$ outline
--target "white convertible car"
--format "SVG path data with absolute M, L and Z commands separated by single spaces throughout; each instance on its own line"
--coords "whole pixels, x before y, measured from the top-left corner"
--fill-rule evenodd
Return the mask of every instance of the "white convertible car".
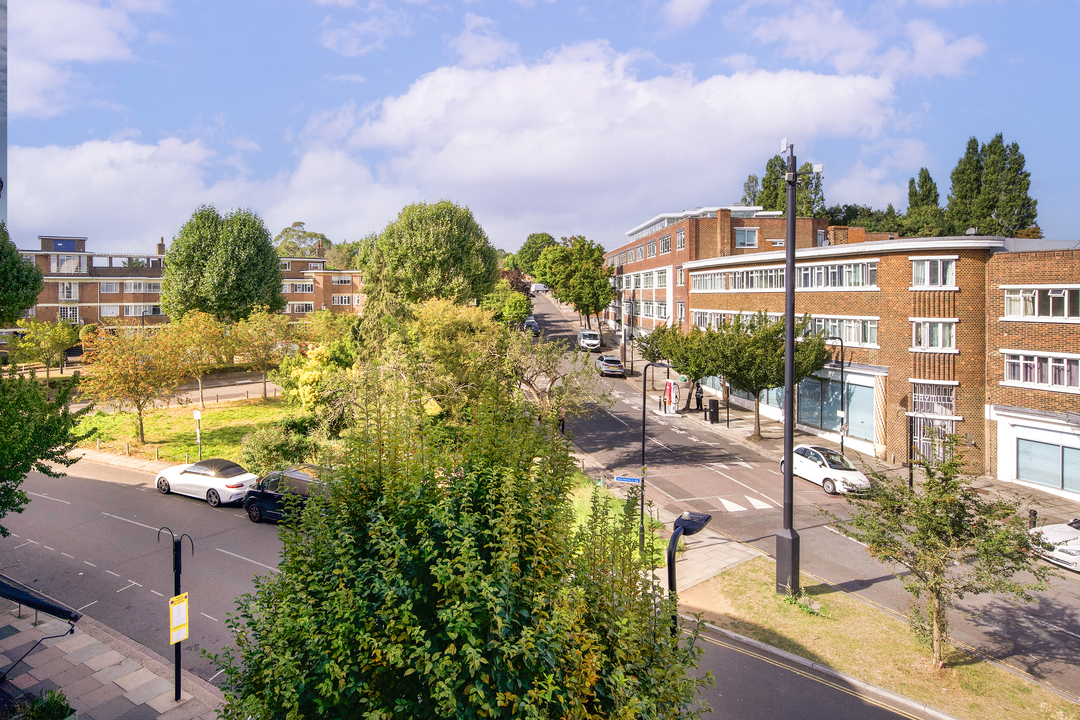
M 184 464 L 167 468 L 159 473 L 155 482 L 157 488 L 162 494 L 175 493 L 207 500 L 209 506 L 216 507 L 223 503 L 230 503 L 242 501 L 248 488 L 252 486 L 259 480 L 259 476 L 246 470 L 235 462 L 219 458 L 212 458 L 192 464 Z
M 1031 529 L 1031 534 L 1053 547 L 1045 548 L 1038 548 L 1038 552 L 1048 561 L 1074 571 L 1080 571 L 1080 519 L 1074 518 L 1067 523 L 1047 525 L 1042 527 Z

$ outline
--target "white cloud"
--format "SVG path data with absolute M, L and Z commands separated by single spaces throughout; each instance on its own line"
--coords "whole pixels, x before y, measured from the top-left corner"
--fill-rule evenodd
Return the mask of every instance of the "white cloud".
M 703 16 L 714 0 L 668 0 L 661 9 L 661 16 L 668 27 L 675 30 L 687 28 L 697 23 Z
M 495 23 L 490 19 L 467 12 L 464 19 L 465 27 L 461 34 L 451 39 L 449 45 L 461 56 L 461 64 L 467 67 L 477 67 L 490 66 L 503 61 L 516 58 L 518 54 L 518 45 L 499 36 L 494 30 Z
M 76 64 L 134 60 L 130 44 L 138 32 L 130 13 L 137 12 L 162 12 L 165 8 L 164 3 L 152 0 L 127 0 L 105 6 L 97 0 L 36 0 L 10 3 L 9 46 L 10 81 L 9 108 L 12 114 L 47 117 L 64 112 L 74 101 L 72 84 L 79 76 L 73 68 Z
M 383 2 L 372 2 L 368 9 L 370 16 L 362 22 L 353 21 L 343 26 L 329 27 L 324 30 L 320 38 L 320 43 L 325 47 L 346 57 L 360 56 L 385 47 L 385 42 L 388 38 L 412 34 L 412 28 L 409 16 L 405 11 L 386 7 Z
M 756 21 L 752 34 L 758 41 L 780 43 L 783 56 L 809 63 L 827 63 L 842 74 L 862 72 L 889 74 L 894 77 L 911 76 L 957 75 L 966 71 L 967 64 L 985 51 L 985 44 L 976 36 L 957 38 L 928 21 L 914 20 L 901 27 L 896 27 L 877 16 L 858 23 L 831 0 L 810 0 L 793 4 L 788 11 L 777 17 Z M 907 41 L 889 45 L 888 39 L 901 36 Z
M 92 236 L 95 248 L 140 246 L 173 235 L 198 204 L 209 201 L 221 208 L 248 206 L 261 213 L 272 231 L 298 220 L 336 240 L 356 237 L 381 228 L 408 202 L 448 198 L 471 207 L 497 247 L 515 249 L 530 232 L 547 231 L 557 236 L 581 232 L 611 247 L 621 241 L 627 228 L 659 212 L 736 201 L 745 174 L 759 171 L 783 135 L 790 137 L 810 160 L 815 139 L 841 137 L 875 144 L 892 116 L 893 85 L 889 79 L 864 75 L 842 77 L 797 71 L 753 71 L 697 79 L 686 71 L 642 79 L 634 71 L 635 56 L 619 53 L 599 41 L 557 49 L 538 62 L 497 68 L 443 67 L 418 79 L 403 93 L 369 107 L 350 103 L 313 114 L 299 140 L 297 167 L 270 178 L 249 178 L 224 139 L 220 155 L 201 142 L 162 141 L 152 145 L 126 140 L 88 142 L 73 147 L 11 148 L 11 175 L 21 177 L 12 231 L 27 236 L 49 233 Z

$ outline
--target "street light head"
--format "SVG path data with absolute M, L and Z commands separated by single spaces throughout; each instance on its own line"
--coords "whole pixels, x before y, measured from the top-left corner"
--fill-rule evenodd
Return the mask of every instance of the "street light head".
M 788 147 L 788 142 L 787 137 L 784 137 L 781 142 L 781 148 L 780 153 L 782 154 L 787 151 Z
M 705 528 L 711 520 L 711 514 L 685 511 L 675 520 L 674 527 L 683 529 L 683 534 L 687 536 L 695 534 Z
M 813 172 L 817 174 L 821 174 L 823 171 L 823 164 L 816 164 L 814 165 L 813 166 Z

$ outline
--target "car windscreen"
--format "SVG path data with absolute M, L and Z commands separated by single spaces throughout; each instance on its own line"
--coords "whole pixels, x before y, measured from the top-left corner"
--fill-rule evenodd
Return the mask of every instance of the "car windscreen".
M 582 338 L 588 340 L 594 340 L 599 339 L 598 333 L 589 331 L 582 331 Z
M 825 458 L 826 462 L 830 468 L 841 470 L 854 470 L 856 469 L 846 457 L 835 451 L 827 449 L 817 449 Z

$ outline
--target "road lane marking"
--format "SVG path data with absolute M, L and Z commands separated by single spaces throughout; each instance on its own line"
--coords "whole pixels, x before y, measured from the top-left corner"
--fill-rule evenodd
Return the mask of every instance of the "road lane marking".
M 138 583 L 130 582 L 130 580 L 128 585 L 116 591 L 118 593 L 129 588 L 133 586 L 138 585 Z
M 27 491 L 26 494 L 31 495 L 38 497 L 55 501 L 70 505 L 70 502 L 66 501 L 43 494 L 36 493 Z
M 771 509 L 774 507 L 767 503 L 761 501 L 756 498 L 749 496 L 745 496 L 746 498 L 755 509 Z
M 1067 634 L 1080 639 L 1080 634 L 1075 633 L 1045 621 L 1033 617 L 1029 615 L 1027 615 L 1031 621 L 1043 627 L 1053 631 Z
M 120 577 L 120 575 L 112 571 L 110 571 L 106 570 L 107 573 L 116 577 Z
M 749 469 L 753 469 L 752 465 L 748 463 L 740 461 L 736 461 L 734 464 L 742 465 L 743 466 Z
M 41 546 L 45 549 L 52 551 L 55 551 L 55 549 L 51 547 L 42 545 L 44 546 Z
M 732 512 L 745 511 L 746 508 L 733 502 L 727 500 L 723 498 L 718 498 L 719 502 L 721 502 L 724 507 L 725 511 Z
M 160 528 L 153 527 L 129 519 L 103 512 L 102 514 L 108 517 L 112 518 L 133 524 L 151 530 L 159 532 Z
M 215 622 L 219 622 L 217 619 L 204 613 L 199 612 L 201 613 L 199 614 Z
M 87 561 L 84 561 L 84 564 L 88 565 L 92 567 L 97 567 L 96 565 Z
M 715 466 L 723 469 L 726 470 L 728 469 L 727 465 L 722 463 L 713 463 L 711 464 Z
M 163 594 L 153 590 L 150 590 L 150 592 L 160 597 L 164 597 L 164 595 Z
M 277 569 L 246 557 L 236 554 L 220 548 L 216 548 L 216 550 L 230 556 L 255 564 L 267 569 L 275 573 L 281 572 Z
M 77 609 L 80 612 L 86 608 L 91 606 L 97 603 L 99 601 L 95 600 Z
M 701 465 L 730 480 L 748 489 L 767 500 L 773 503 L 778 507 L 782 507 L 782 505 L 773 500 L 759 490 L 739 481 L 732 477 L 708 465 Z
M 669 451 L 672 451 L 671 448 L 662 443 L 654 438 L 650 437 L 648 439 L 660 446 Z
M 611 417 L 615 419 L 622 424 L 627 427 L 630 427 L 630 425 L 614 414 L 609 411 L 604 411 Z
M 35 541 L 30 540 L 28 539 L 27 541 L 19 545 L 12 549 L 18 549 L 26 545 L 31 544 L 40 544 Z
M 843 537 L 851 541 L 864 547 L 868 547 L 868 545 L 844 534 L 832 526 L 830 525 L 825 525 L 825 528 L 829 531 L 841 537 Z
M 74 556 L 71 555 L 64 552 L 61 552 L 62 555 L 69 558 L 74 559 Z

